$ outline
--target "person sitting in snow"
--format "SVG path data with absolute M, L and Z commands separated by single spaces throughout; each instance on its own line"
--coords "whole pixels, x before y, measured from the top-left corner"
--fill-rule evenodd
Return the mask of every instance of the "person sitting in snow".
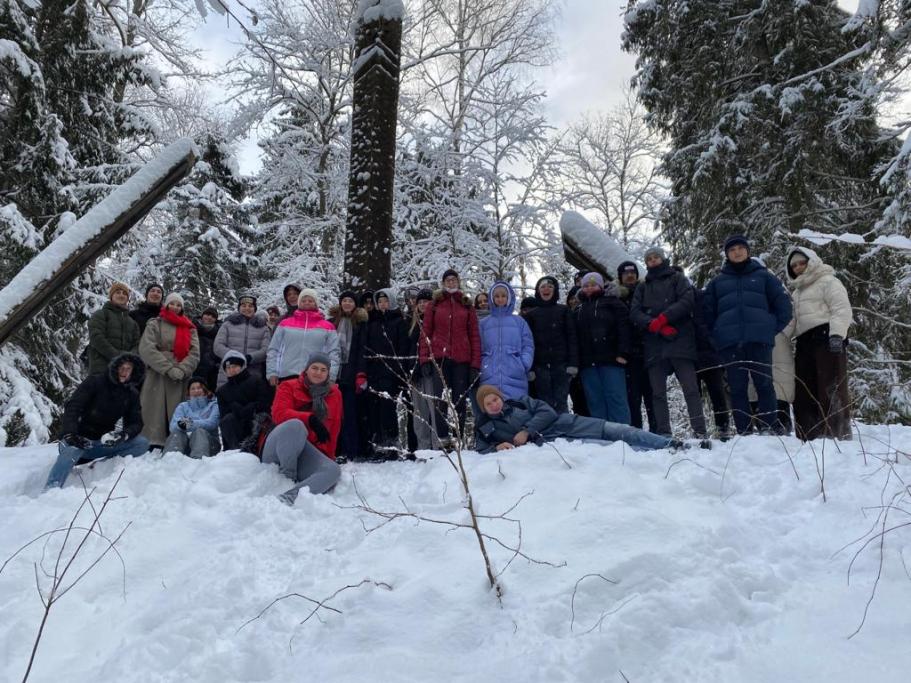
M 482 385 L 476 392 L 477 402 L 482 411 L 475 424 L 476 449 L 480 454 L 512 449 L 530 443 L 538 445 L 560 438 L 583 440 L 587 442 L 606 442 L 623 441 L 636 450 L 650 450 L 664 448 L 679 448 L 683 446 L 682 442 L 626 425 L 568 413 L 558 414 L 546 402 L 528 397 L 506 400 L 502 392 L 492 385 Z
M 342 397 L 338 386 L 329 381 L 331 362 L 327 354 L 316 352 L 311 355 L 298 379 L 285 381 L 279 385 L 272 408 L 272 419 L 276 426 L 269 434 L 263 448 L 262 463 L 277 463 L 282 474 L 297 483 L 279 497 L 292 506 L 301 488 L 306 487 L 314 494 L 325 493 L 335 486 L 340 476 L 340 467 L 335 461 L 336 447 L 342 420 Z
M 228 350 L 222 361 L 222 368 L 228 380 L 216 391 L 220 418 L 219 423 L 224 450 L 240 449 L 253 452 L 258 429 L 268 415 L 271 403 L 271 391 L 266 381 L 257 373 L 253 373 L 248 369 L 245 355 L 237 351 Z
M 196 376 L 190 380 L 188 391 L 188 399 L 177 406 L 170 422 L 170 433 L 164 445 L 163 452 L 178 452 L 196 459 L 213 455 L 219 452 L 220 446 L 218 433 L 219 421 L 219 407 L 210 390 L 202 378 Z
M 110 362 L 106 374 L 90 376 L 81 383 L 65 405 L 61 423 L 61 434 L 57 459 L 47 479 L 46 488 L 62 487 L 75 464 L 118 456 L 139 456 L 149 451 L 149 441 L 140 434 L 143 427 L 138 387 L 142 381 L 146 366 L 136 354 L 120 354 Z

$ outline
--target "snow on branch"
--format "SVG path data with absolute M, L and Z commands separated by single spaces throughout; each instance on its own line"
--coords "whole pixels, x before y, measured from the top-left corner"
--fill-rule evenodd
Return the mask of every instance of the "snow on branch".
M 871 242 L 867 242 L 862 235 L 851 233 L 842 233 L 838 235 L 820 232 L 809 229 L 802 229 L 794 236 L 818 245 L 824 245 L 834 241 L 844 243 L 856 245 L 886 247 L 904 251 L 911 251 L 911 238 L 896 234 L 878 236 Z
M 392 21 L 397 20 L 402 20 L 404 16 L 404 5 L 402 0 L 359 0 L 357 8 L 355 12 L 355 23 L 368 23 L 383 19 Z

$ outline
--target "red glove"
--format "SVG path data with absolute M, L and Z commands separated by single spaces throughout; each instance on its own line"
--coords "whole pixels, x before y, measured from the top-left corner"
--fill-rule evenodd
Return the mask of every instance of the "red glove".
M 660 329 L 659 332 L 662 336 L 669 339 L 675 337 L 678 333 L 677 329 L 669 325 L 666 325 Z
M 647 329 L 651 333 L 659 333 L 660 330 L 667 325 L 668 321 L 664 313 L 660 314 L 650 322 Z
M 355 381 L 356 393 L 359 394 L 366 390 L 368 384 L 367 377 L 365 373 L 358 373 Z

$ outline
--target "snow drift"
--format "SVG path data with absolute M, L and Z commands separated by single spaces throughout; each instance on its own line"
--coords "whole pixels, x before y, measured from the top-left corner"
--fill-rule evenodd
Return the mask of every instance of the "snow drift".
M 522 523 L 522 552 L 558 567 L 530 563 L 490 544 L 505 590 L 502 608 L 489 590 L 473 534 L 407 518 L 387 522 L 359 509 L 355 486 L 376 510 L 413 512 L 437 519 L 464 520 L 455 472 L 441 456 L 423 463 L 347 464 L 335 493 L 323 496 L 302 495 L 292 509 L 274 497 L 288 486 L 277 470 L 236 451 L 198 462 L 178 455 L 112 460 L 81 471 L 102 498 L 124 471 L 102 525 L 112 536 L 131 523 L 118 546 L 124 563 L 111 553 L 55 606 L 39 649 L 32 680 L 43 681 L 482 681 L 738 681 L 904 682 L 911 667 L 911 650 L 904 646 L 911 582 L 903 566 L 911 547 L 907 527 L 888 535 L 877 593 L 862 630 L 854 637 L 879 569 L 878 543 L 859 555 L 848 584 L 848 565 L 861 544 L 840 548 L 875 531 L 876 507 L 901 487 L 894 474 L 908 477 L 911 427 L 863 427 L 862 440 L 840 446 L 750 436 L 706 451 L 633 453 L 620 444 L 597 446 L 556 442 L 556 448 L 528 446 L 500 455 L 465 454 L 474 496 L 482 514 L 497 516 L 528 494 L 509 515 Z M 40 494 L 55 448 L 0 449 L 0 561 L 31 539 L 67 523 L 84 496 L 78 482 Z M 0 572 L 0 680 L 20 680 L 43 611 L 35 590 L 35 562 L 51 566 L 60 538 L 25 549 Z M 516 524 L 487 520 L 485 530 L 511 544 L 518 541 Z M 320 602 L 348 585 L 304 623 L 316 605 L 304 598 L 287 598 L 247 624 L 277 597 L 294 592 Z M 817 466 L 824 451 L 827 503 L 822 500 Z M 93 541 L 84 563 L 104 547 Z

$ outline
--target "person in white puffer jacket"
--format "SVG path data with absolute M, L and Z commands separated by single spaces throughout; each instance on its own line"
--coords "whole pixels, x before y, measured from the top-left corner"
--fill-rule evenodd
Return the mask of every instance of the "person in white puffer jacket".
M 793 298 L 794 317 L 783 332 L 797 341 L 795 362 L 796 388 L 794 406 L 796 435 L 803 440 L 825 437 L 840 439 L 851 439 L 850 406 L 847 378 L 847 358 L 846 347 L 849 328 L 853 321 L 852 308 L 846 289 L 836 276 L 833 268 L 823 262 L 813 250 L 803 247 L 793 247 L 788 251 L 787 271 L 790 286 L 794 289 Z

